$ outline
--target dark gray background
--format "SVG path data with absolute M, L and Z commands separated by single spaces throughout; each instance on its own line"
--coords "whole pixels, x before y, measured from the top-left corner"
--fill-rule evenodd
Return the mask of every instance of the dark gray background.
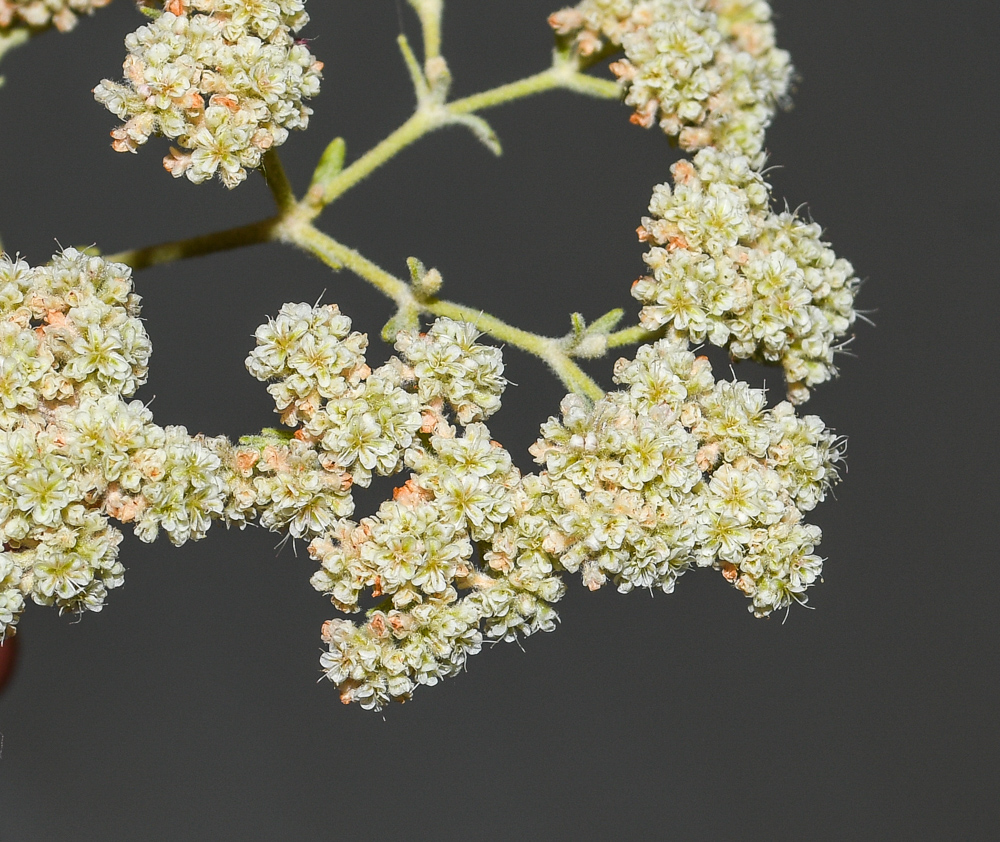
M 759 622 L 718 575 L 693 571 L 671 596 L 588 594 L 574 581 L 557 632 L 483 651 L 464 674 L 378 715 L 339 704 L 334 686 L 318 681 L 319 625 L 333 612 L 307 582 L 315 564 L 262 530 L 224 531 L 181 549 L 126 540 L 127 581 L 101 613 L 74 620 L 31 605 L 21 624 L 22 664 L 0 703 L 0 840 L 45 840 L 496 839 L 998 839 L 997 522 L 996 324 L 997 116 L 994 3 L 776 2 L 780 43 L 791 51 L 801 76 L 792 113 L 780 115 L 768 136 L 776 195 L 807 208 L 866 282 L 858 306 L 875 311 L 876 329 L 860 324 L 840 379 L 821 388 L 806 408 L 849 437 L 849 476 L 813 517 L 824 529 L 825 583 L 810 591 L 811 610 Z M 573 308 L 592 318 L 619 304 L 637 312 L 627 288 L 643 268 L 634 233 L 650 193 L 675 156 L 661 135 L 631 127 L 623 106 L 553 93 L 487 114 L 507 147 L 498 161 L 458 129 L 427 138 L 330 209 L 320 225 L 396 273 L 412 253 L 443 270 L 448 295 L 539 331 L 562 333 Z M 140 21 L 127 1 L 119 0 L 67 36 L 47 35 L 3 61 L 8 84 L 0 93 L 0 230 L 6 247 L 40 264 L 61 244 L 97 244 L 108 252 L 250 221 L 272 213 L 271 199 L 258 176 L 234 192 L 172 180 L 160 169 L 161 141 L 134 157 L 112 154 L 106 135 L 116 121 L 90 98 L 101 77 L 118 78 L 125 34 Z M 373 336 L 389 313 L 387 304 L 358 281 L 275 244 L 152 270 L 136 277 L 155 351 L 144 398 L 160 423 L 235 437 L 275 422 L 266 392 L 242 368 L 256 326 L 286 301 L 335 301 Z M 327 71 L 311 129 L 293 136 L 281 152 L 299 190 L 326 141 L 341 133 L 355 157 L 406 118 L 413 100 L 394 42 L 401 20 L 415 38 L 415 21 L 395 0 L 313 0 L 307 35 Z M 460 96 L 541 68 L 549 61 L 548 0 L 450 0 L 444 40 Z M 563 393 L 539 363 L 513 351 L 507 354 L 511 387 L 493 431 L 529 469 L 526 448 Z M 611 359 L 590 367 L 607 385 Z M 738 373 L 760 383 L 762 371 L 739 366 Z

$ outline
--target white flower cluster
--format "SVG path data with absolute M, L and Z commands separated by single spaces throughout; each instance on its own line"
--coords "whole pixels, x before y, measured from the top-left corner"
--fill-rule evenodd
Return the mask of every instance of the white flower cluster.
M 334 304 L 314 308 L 307 304 L 285 304 L 277 317 L 257 329 L 257 346 L 247 359 L 247 368 L 259 381 L 275 380 L 268 388 L 285 425 L 302 427 L 296 434 L 301 441 L 315 445 L 324 469 L 333 473 L 339 485 L 370 485 L 373 473 L 386 476 L 396 473 L 401 466 L 403 453 L 422 424 L 417 397 L 412 393 L 413 375 L 396 359 L 374 371 L 365 363 L 366 336 L 351 330 L 351 322 Z
M 167 0 L 164 11 L 152 22 L 126 37 L 125 85 L 104 79 L 94 91 L 96 98 L 126 123 L 112 132 L 115 150 L 134 152 L 155 133 L 177 140 L 183 151 L 173 149 L 163 164 L 175 177 L 184 176 L 198 184 L 217 175 L 230 189 L 246 179 L 247 171 L 260 165 L 262 153 L 285 142 L 289 129 L 306 128 L 311 111 L 302 101 L 318 94 L 322 64 L 292 35 L 307 22 L 303 0 Z
M 23 261 L 0 256 L 0 427 L 8 430 L 20 422 L 25 412 L 40 412 L 53 403 L 106 394 L 132 395 L 146 377 L 151 346 L 138 314 L 138 296 L 133 295 L 129 268 L 87 256 L 71 248 L 54 257 L 49 266 L 31 268 Z
M 612 577 L 620 591 L 658 587 L 670 593 L 678 576 L 692 566 L 713 566 L 753 600 L 750 608 L 758 617 L 807 598 L 803 594 L 819 575 L 822 561 L 812 553 L 821 531 L 800 521 L 823 498 L 830 483 L 837 479 L 838 442 L 817 417 L 798 418 L 788 402 L 768 411 L 764 393 L 741 382 L 715 382 L 707 358 L 695 358 L 682 338 L 673 336 L 640 348 L 635 361 L 620 360 L 615 367 L 615 380 L 628 388 L 610 393 L 592 406 L 573 394 L 562 401 L 562 420 L 549 419 L 531 453 L 545 469 L 541 476 L 539 507 L 554 525 L 542 544 L 564 570 L 581 572 L 584 583 L 595 590 Z
M 281 434 L 276 431 L 267 431 L 265 435 L 244 437 L 237 446 L 229 446 L 221 454 L 229 493 L 224 514 L 227 521 L 243 523 L 259 518 L 260 524 L 273 531 L 286 531 L 294 538 L 309 537 L 331 527 L 339 518 L 349 516 L 353 511 L 353 500 L 350 494 L 351 477 L 319 453 L 313 445 Z
M 478 333 L 472 324 L 439 318 L 426 335 L 403 332 L 398 335 L 396 346 L 413 367 L 418 383 L 418 396 L 423 403 L 439 405 L 446 401 L 453 409 L 460 423 L 465 424 L 486 419 L 499 409 L 501 396 L 506 384 L 503 374 L 502 356 L 499 349 L 478 344 L 476 340 Z
M 406 461 L 415 473 L 376 514 L 356 524 L 346 521 L 329 535 L 313 542 L 309 551 L 323 566 L 311 581 L 344 611 L 358 611 L 362 590 L 386 597 L 361 626 L 345 620 L 330 620 L 322 633 L 331 650 L 321 658 L 328 677 L 340 686 L 342 699 L 377 708 L 391 699 L 407 699 L 418 684 L 436 684 L 440 679 L 455 674 L 482 645 L 483 636 L 507 640 L 554 628 L 556 616 L 550 605 L 562 596 L 563 586 L 547 558 L 510 560 L 489 549 L 483 570 L 475 566 L 474 549 L 505 547 L 520 505 L 527 502 L 520 475 L 504 448 L 491 440 L 484 424 L 472 423 L 459 436 L 454 429 L 428 436 L 408 451 Z
M 405 447 L 420 422 L 412 397 L 394 383 L 392 370 L 372 372 L 365 362 L 366 337 L 351 330 L 351 321 L 334 306 L 312 307 L 307 304 L 285 304 L 277 316 L 256 330 L 257 346 L 246 360 L 248 370 L 260 381 L 274 381 L 267 387 L 285 424 L 299 428 L 294 436 L 267 430 L 263 436 L 244 437 L 225 459 L 230 472 L 231 518 L 259 518 L 262 525 L 274 531 L 287 530 L 294 538 L 309 538 L 322 533 L 353 513 L 352 485 L 369 485 L 373 471 L 393 472 L 399 460 L 400 440 Z
M 735 151 L 762 161 L 763 137 L 778 104 L 787 97 L 792 71 L 788 53 L 776 48 L 769 4 L 763 0 L 583 0 L 577 6 L 561 10 L 549 18 L 558 36 L 586 57 L 621 47 L 626 56 L 610 66 L 625 88 L 625 102 L 635 108 L 632 121 L 647 128 L 657 123 L 668 135 L 677 137 L 682 149 L 695 150 L 710 146 Z
M 74 28 L 80 15 L 91 14 L 95 10 L 105 6 L 112 0 L 0 0 L 0 35 L 4 31 L 20 27 L 38 30 L 53 26 L 64 32 Z
M 485 570 L 475 566 L 474 549 L 502 543 L 502 534 L 514 519 L 518 500 L 524 497 L 519 473 L 504 448 L 489 439 L 489 431 L 480 423 L 472 423 L 459 436 L 454 428 L 425 436 L 406 453 L 406 463 L 415 473 L 377 513 L 359 523 L 345 522 L 327 536 L 312 542 L 309 552 L 323 565 L 312 581 L 315 588 L 329 594 L 339 609 L 354 612 L 360 610 L 358 600 L 364 590 L 385 598 L 361 626 L 346 620 L 329 620 L 323 631 L 329 650 L 320 659 L 328 677 L 340 687 L 343 701 L 378 708 L 391 699 L 407 699 L 418 684 L 430 685 L 461 670 L 468 657 L 480 650 L 483 636 L 506 639 L 554 628 L 555 614 L 549 604 L 561 597 L 564 587 L 549 564 L 497 564 L 489 551 Z
M 821 228 L 788 212 L 776 213 L 770 209 L 769 187 L 743 156 L 705 149 L 692 162 L 681 160 L 672 167 L 674 188 L 664 183 L 655 188 L 649 209 L 652 216 L 644 218 L 639 237 L 652 245 L 644 258 L 652 274 L 636 281 L 631 292 L 644 305 L 639 318 L 644 326 L 654 330 L 666 324 L 694 342 L 706 341 L 728 348 L 733 357 L 783 365 L 790 400 L 797 403 L 808 399 L 809 389 L 836 374 L 833 358 L 837 345 L 855 321 L 854 298 L 859 283 L 849 262 L 838 257 L 821 238 Z
M 246 438 L 223 459 L 232 469 L 230 521 L 259 515 L 264 525 L 310 539 L 309 554 L 321 564 L 311 583 L 348 615 L 367 609 L 363 623 L 339 617 L 324 624 L 322 666 L 345 700 L 375 709 L 458 672 L 486 638 L 510 640 L 554 627 L 565 572 L 578 572 L 592 589 L 612 578 L 621 591 L 657 587 L 670 592 L 678 576 L 693 566 L 714 567 L 749 597 L 757 617 L 806 599 L 805 591 L 820 575 L 819 530 L 801 521 L 836 479 L 841 445 L 817 417 L 798 418 L 789 402 L 767 410 L 764 393 L 743 383 L 715 382 L 708 361 L 687 351 L 687 338 L 676 331 L 615 366 L 615 379 L 625 387 L 592 404 L 572 394 L 563 401 L 561 420 L 549 419 L 532 451 L 543 473 L 523 476 L 482 421 L 497 409 L 505 383 L 500 351 L 478 344 L 472 325 L 441 318 L 425 333 L 402 331 L 396 339 L 400 355 L 373 372 L 365 361 L 366 340 L 335 307 L 289 304 L 257 331 L 257 347 L 247 360 L 249 370 L 269 386 L 283 420 L 298 431 Z M 352 521 L 351 486 L 406 470 L 410 476 L 372 516 Z
M 555 616 L 549 606 L 563 591 L 549 564 L 531 566 L 493 552 L 493 544 L 502 549 L 523 493 L 520 475 L 506 451 L 492 440 L 482 421 L 497 409 L 506 383 L 499 350 L 478 344 L 472 325 L 439 318 L 426 333 L 400 332 L 396 345 L 402 356 L 373 371 L 365 362 L 366 339 L 336 307 L 289 304 L 257 331 L 257 346 L 246 362 L 256 378 L 266 381 L 285 424 L 299 427 L 290 440 L 275 431 L 243 439 L 226 460 L 233 475 L 233 517 L 259 515 L 263 525 L 312 539 L 309 553 L 322 564 L 312 581 L 341 611 L 359 612 L 364 594 L 385 598 L 359 625 L 345 619 L 330 620 L 323 629 L 329 649 L 322 661 L 327 676 L 339 685 L 344 701 L 356 701 L 369 708 L 409 696 L 418 684 L 431 684 L 461 668 L 468 656 L 479 650 L 484 635 L 506 639 L 553 627 Z M 412 475 L 374 515 L 353 523 L 352 486 L 369 484 L 374 474 L 391 476 L 406 468 Z M 483 571 L 474 562 L 475 547 L 488 550 Z
M 23 261 L 0 257 L 0 592 L 0 636 L 15 625 L 28 595 L 36 602 L 74 611 L 101 610 L 107 591 L 122 584 L 124 568 L 117 559 L 121 533 L 109 524 L 108 517 L 135 524 L 136 535 L 150 542 L 161 527 L 175 544 L 202 537 L 212 518 L 221 515 L 226 494 L 212 442 L 188 436 L 183 427 L 158 427 L 142 403 L 125 401 L 145 379 L 151 344 L 138 317 L 138 296 L 133 294 L 129 268 L 69 249 L 54 257 L 50 265 L 33 269 Z

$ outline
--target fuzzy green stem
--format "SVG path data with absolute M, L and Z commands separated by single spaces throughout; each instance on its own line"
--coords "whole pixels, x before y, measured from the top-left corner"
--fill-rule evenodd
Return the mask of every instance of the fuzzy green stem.
M 436 110 L 419 110 L 385 139 L 327 182 L 320 201 L 313 196 L 296 205 L 293 192 L 276 151 L 268 150 L 264 164 L 268 183 L 285 218 L 293 214 L 304 222 L 316 217 L 322 209 L 427 133 L 449 122 L 448 117 L 468 115 L 481 108 L 488 108 L 559 87 L 607 98 L 618 97 L 617 85 L 576 72 L 569 63 L 562 62 L 539 74 L 458 100 Z M 281 219 L 269 219 L 247 225 L 192 238 L 118 253 L 110 258 L 131 265 L 136 270 L 173 261 L 273 240 Z
M 275 231 L 281 221 L 281 217 L 277 217 L 200 236 L 104 256 L 106 260 L 127 264 L 137 271 L 158 265 L 270 241 L 275 238 Z
M 346 167 L 335 177 L 328 182 L 323 197 L 323 205 L 313 205 L 310 209 L 310 218 L 315 218 L 326 204 L 329 204 L 424 135 L 441 125 L 440 118 L 436 119 L 425 111 L 417 111 L 403 124 L 382 141 L 350 165 Z
M 471 323 L 479 330 L 506 344 L 512 345 L 541 359 L 548 365 L 567 389 L 595 401 L 605 394 L 598 384 L 584 372 L 564 351 L 559 339 L 537 335 L 512 326 L 495 317 L 474 308 L 440 299 L 430 299 L 421 303 L 421 309 L 428 313 Z
M 297 204 L 296 196 L 276 150 L 272 148 L 264 153 L 261 168 L 268 185 L 274 197 L 280 212 L 284 214 L 293 209 Z
M 418 99 L 420 102 L 429 95 L 428 85 L 423 70 L 416 58 L 405 34 L 401 34 L 397 40 Z
M 457 100 L 438 108 L 419 108 L 408 120 L 377 145 L 347 167 L 327 183 L 321 204 L 311 202 L 307 215 L 309 219 L 315 218 L 327 204 L 331 203 L 407 147 L 427 134 L 453 121 L 449 118 L 471 114 L 481 109 L 494 107 L 525 97 L 560 88 L 588 95 L 612 99 L 620 98 L 620 90 L 615 83 L 595 78 L 576 71 L 570 64 L 561 63 L 532 76 Z
M 410 285 L 380 267 L 359 253 L 306 223 L 282 228 L 282 239 L 308 251 L 328 265 L 342 265 L 374 286 L 394 301 L 400 309 L 414 309 L 426 314 L 470 322 L 479 330 L 506 344 L 516 347 L 538 357 L 548 364 L 567 388 L 595 401 L 603 395 L 601 388 L 564 352 L 558 339 L 536 335 L 508 324 L 475 308 L 436 298 L 418 299 L 413 293 Z
M 443 13 L 443 0 L 409 0 L 410 4 L 417 13 L 422 27 L 423 45 L 425 61 L 439 56 L 441 51 L 441 24 Z
M 654 341 L 663 335 L 663 330 L 655 331 L 651 331 L 639 325 L 609 333 L 607 337 L 607 345 L 608 349 L 626 346 L 642 344 Z
M 515 327 L 473 308 L 431 297 L 417 299 L 411 286 L 312 226 L 311 221 L 330 203 L 422 136 L 447 124 L 467 122 L 475 111 L 557 88 L 608 98 L 618 98 L 618 86 L 580 73 L 576 65 L 557 54 L 553 67 L 533 76 L 446 104 L 424 100 L 406 122 L 375 147 L 331 179 L 324 178 L 324 191 L 312 191 L 299 203 L 275 149 L 265 152 L 262 168 L 279 210 L 278 217 L 202 236 L 110 255 L 109 260 L 126 263 L 137 270 L 168 262 L 274 240 L 293 244 L 311 253 L 335 270 L 346 267 L 392 299 L 399 309 L 469 321 L 486 334 L 534 355 L 545 361 L 568 389 L 596 401 L 604 394 L 600 387 L 574 362 L 559 339 L 536 335 Z M 440 0 L 411 0 L 423 19 L 437 8 L 439 21 Z M 440 48 L 440 30 L 429 42 Z
M 579 93 L 609 99 L 616 99 L 620 97 L 620 90 L 616 83 L 599 79 L 578 72 L 569 64 L 558 64 L 546 70 L 520 80 L 460 99 L 452 101 L 447 107 L 453 114 L 467 114 L 554 89 L 562 88 Z

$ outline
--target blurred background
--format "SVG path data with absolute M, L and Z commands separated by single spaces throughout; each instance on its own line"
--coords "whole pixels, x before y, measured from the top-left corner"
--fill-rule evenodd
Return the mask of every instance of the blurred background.
M 30 605 L 19 626 L 21 663 L 0 700 L 0 841 L 52 840 L 465 839 L 996 839 L 1000 808 L 998 600 L 996 400 L 998 159 L 995 33 L 1000 16 L 994 3 L 774 2 L 780 45 L 790 50 L 800 76 L 791 113 L 779 115 L 767 138 L 775 195 L 807 210 L 865 281 L 858 303 L 878 325 L 859 324 L 839 379 L 819 388 L 806 409 L 849 438 L 847 477 L 810 519 L 824 528 L 825 582 L 810 591 L 809 606 L 763 622 L 716 573 L 692 571 L 671 596 L 586 591 L 573 580 L 555 633 L 485 649 L 463 674 L 378 714 L 343 705 L 319 671 L 320 626 L 334 611 L 308 583 L 315 563 L 271 532 L 214 528 L 206 540 L 179 549 L 126 538 L 121 555 L 129 573 L 101 614 L 74 618 Z M 627 290 L 644 268 L 635 232 L 654 184 L 667 180 L 675 154 L 662 135 L 631 126 L 624 106 L 555 92 L 486 113 L 506 148 L 496 160 L 465 131 L 451 128 L 421 141 L 327 210 L 319 226 L 399 275 L 411 254 L 443 271 L 444 294 L 536 331 L 561 335 L 574 309 L 591 319 L 618 305 L 638 313 Z M 161 168 L 162 139 L 132 157 L 111 152 L 108 133 L 117 122 L 89 93 L 101 79 L 120 77 L 124 35 L 142 23 L 131 2 L 118 0 L 67 35 L 47 34 L 5 57 L 0 102 L 0 232 L 5 247 L 37 265 L 61 246 L 94 244 L 107 253 L 249 222 L 272 214 L 271 196 L 257 175 L 236 191 L 172 180 Z M 254 329 L 286 301 L 335 302 L 373 337 L 370 361 L 390 353 L 376 338 L 390 305 L 360 282 L 277 244 L 147 270 L 135 277 L 154 351 L 149 382 L 139 393 L 162 423 L 234 438 L 275 423 L 270 397 L 243 369 Z M 299 192 L 327 141 L 342 134 L 353 159 L 407 118 L 414 100 L 394 39 L 402 28 L 419 41 L 417 22 L 402 0 L 312 0 L 306 38 L 327 69 L 310 130 L 294 134 L 280 152 Z M 542 69 L 550 62 L 549 0 L 449 0 L 443 42 L 459 97 Z M 526 471 L 539 424 L 557 409 L 563 390 L 538 361 L 510 349 L 505 407 L 490 426 Z M 781 373 L 740 363 L 735 374 L 782 395 Z M 359 499 L 359 516 L 374 510 L 387 485 Z M 587 367 L 607 387 L 614 356 Z

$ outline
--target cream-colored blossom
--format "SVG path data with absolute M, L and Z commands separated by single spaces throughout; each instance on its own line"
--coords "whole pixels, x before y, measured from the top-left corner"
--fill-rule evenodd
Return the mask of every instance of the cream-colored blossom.
M 777 213 L 770 208 L 769 187 L 745 157 L 709 149 L 698 153 L 693 162 L 682 160 L 672 167 L 674 185 L 657 185 L 639 236 L 651 246 L 644 258 L 651 273 L 635 282 L 632 293 L 643 305 L 639 320 L 650 330 L 668 326 L 693 342 L 707 341 L 727 348 L 734 358 L 782 365 L 791 401 L 806 401 L 811 388 L 835 376 L 834 354 L 856 320 L 854 299 L 859 283 L 849 262 L 837 256 L 821 238 L 821 227 L 787 211 Z
M 693 151 L 708 146 L 748 155 L 759 165 L 762 161 L 763 137 L 777 106 L 787 98 L 792 72 L 788 54 L 775 46 L 770 6 L 762 0 L 586 0 L 555 13 L 549 19 L 559 39 L 585 58 L 622 49 L 626 56 L 610 65 L 623 87 L 625 102 L 634 108 L 633 123 L 647 127 L 658 125 L 666 134 L 677 137 L 682 148 Z
M 216 176 L 230 189 L 245 179 L 248 170 L 259 166 L 264 152 L 285 142 L 290 129 L 306 128 L 311 110 L 302 102 L 318 94 L 322 64 L 292 35 L 308 21 L 303 0 L 168 0 L 161 15 L 126 38 L 125 85 L 104 79 L 94 91 L 97 100 L 126 122 L 111 133 L 115 150 L 134 152 L 156 133 L 177 141 L 180 149 L 173 149 L 163 164 L 172 174 L 199 183 Z
M 96 10 L 107 5 L 112 0 L 0 0 L 0 36 L 5 31 L 17 28 L 25 28 L 37 30 L 52 26 L 64 32 L 73 28 L 81 15 L 91 14 Z
M 140 401 L 126 401 L 146 378 L 150 349 L 128 267 L 67 248 L 45 266 L 32 268 L 23 260 L 0 256 L 0 542 L 3 546 L 0 582 L 0 636 L 15 626 L 26 598 L 67 611 L 101 610 L 108 591 L 122 584 L 124 568 L 118 560 L 119 531 L 108 522 L 134 523 L 139 538 L 151 541 L 160 528 L 177 544 L 204 536 L 212 519 L 223 517 L 227 494 L 212 445 L 178 427 L 160 428 Z
M 842 457 L 839 442 L 815 417 L 798 418 L 788 402 L 767 410 L 763 393 L 742 383 L 714 382 L 707 361 L 690 353 L 681 337 L 677 335 L 640 348 L 634 361 L 622 360 L 615 367 L 616 382 L 627 388 L 609 393 L 590 408 L 572 394 L 562 404 L 562 419 L 549 419 L 531 453 L 545 469 L 535 489 L 535 510 L 552 525 L 541 546 L 558 566 L 572 572 L 580 571 L 589 588 L 601 587 L 610 577 L 622 592 L 638 587 L 672 591 L 678 576 L 693 566 L 714 566 L 753 600 L 751 610 L 761 616 L 805 598 L 804 591 L 816 580 L 822 563 L 812 552 L 820 537 L 819 529 L 801 524 L 802 513 L 817 504 L 837 477 L 836 462 Z

